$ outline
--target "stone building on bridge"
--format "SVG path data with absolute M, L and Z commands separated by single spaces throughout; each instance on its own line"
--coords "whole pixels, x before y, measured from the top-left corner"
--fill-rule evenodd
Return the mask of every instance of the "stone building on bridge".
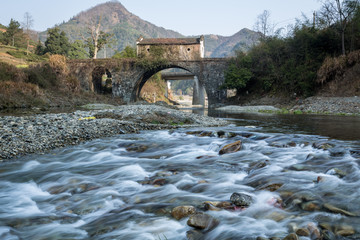
M 140 37 L 137 41 L 137 57 L 147 57 L 152 55 L 150 54 L 159 54 L 164 58 L 170 60 L 177 60 L 192 61 L 201 60 L 204 56 L 204 36 L 197 38 L 155 38 L 147 39 Z

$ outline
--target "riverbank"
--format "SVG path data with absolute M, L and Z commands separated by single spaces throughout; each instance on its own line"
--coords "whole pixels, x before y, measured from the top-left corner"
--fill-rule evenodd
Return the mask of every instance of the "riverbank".
M 231 112 L 278 112 L 318 114 L 343 115 L 360 115 L 360 97 L 355 96 L 353 97 L 332 97 L 315 96 L 304 99 L 292 99 L 275 97 L 249 98 L 245 98 L 241 99 L 238 103 L 229 103 L 230 105 L 223 107 L 217 109 L 217 110 Z
M 4 116 L 0 117 L 0 130 L 1 134 L 0 143 L 0 161 L 4 161 L 15 157 L 33 153 L 39 153 L 48 151 L 53 149 L 70 145 L 74 145 L 97 138 L 108 137 L 120 134 L 137 133 L 143 130 L 149 130 L 172 129 L 184 127 L 194 127 L 219 126 L 228 124 L 225 120 L 221 120 L 209 117 L 186 113 L 170 107 L 155 105 L 124 105 L 120 106 L 98 105 L 87 105 L 89 110 L 70 112 L 72 113 L 46 114 L 42 114 L 18 117 L 16 116 Z

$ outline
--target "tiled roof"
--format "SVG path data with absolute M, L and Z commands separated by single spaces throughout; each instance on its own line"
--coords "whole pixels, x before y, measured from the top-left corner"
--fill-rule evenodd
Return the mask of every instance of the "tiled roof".
M 138 41 L 138 45 L 155 45 L 159 44 L 164 45 L 182 45 L 199 44 L 200 42 L 200 38 L 152 38 L 150 39 L 142 39 Z

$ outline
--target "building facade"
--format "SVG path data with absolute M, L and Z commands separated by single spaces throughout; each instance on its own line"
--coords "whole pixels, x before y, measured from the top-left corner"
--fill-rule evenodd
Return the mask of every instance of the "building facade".
M 137 57 L 149 57 L 154 56 L 161 57 L 165 58 L 169 60 L 182 60 L 180 61 L 189 60 L 199 60 L 204 58 L 204 37 L 202 36 L 199 38 L 152 38 L 147 39 L 140 37 L 137 41 Z

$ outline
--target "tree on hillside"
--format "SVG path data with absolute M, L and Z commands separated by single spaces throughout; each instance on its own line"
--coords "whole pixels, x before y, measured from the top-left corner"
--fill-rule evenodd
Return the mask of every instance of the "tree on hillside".
M 58 54 L 62 55 L 67 56 L 71 47 L 71 45 L 64 31 L 59 31 L 61 30 L 57 27 L 53 28 L 48 30 L 48 37 L 46 41 L 45 42 L 45 48 L 44 53 Z
M 323 3 L 322 8 L 319 13 L 320 19 L 320 24 L 325 25 L 325 27 L 331 27 L 329 26 L 339 24 L 339 31 L 341 35 L 341 40 L 342 54 L 344 55 L 346 54 L 345 41 L 345 34 L 347 26 L 359 6 L 359 0 L 325 0 L 321 2 Z
M 102 17 L 100 15 L 96 21 L 92 20 L 88 25 L 88 29 L 87 33 L 91 36 L 87 38 L 86 37 L 85 41 L 89 50 L 89 54 L 91 58 L 96 59 L 98 51 L 100 51 L 105 45 L 109 43 L 110 39 L 112 36 L 111 34 L 101 31 L 101 21 Z
M 23 30 L 24 28 L 27 35 L 26 37 L 27 39 L 27 54 L 29 53 L 30 39 L 30 29 L 33 25 L 34 20 L 33 19 L 30 13 L 28 12 L 27 11 L 24 15 L 24 21 L 22 25 L 23 25 Z
M 80 40 L 75 40 L 71 45 L 68 53 L 68 57 L 71 59 L 85 59 L 89 56 L 85 49 L 85 44 Z
M 270 13 L 268 10 L 264 10 L 262 14 L 258 15 L 257 20 L 254 26 L 254 30 L 262 33 L 262 34 L 261 38 L 264 39 L 271 34 L 273 30 L 273 26 L 271 26 L 270 21 Z
M 4 34 L 4 40 L 5 44 L 15 46 L 15 40 L 16 36 L 17 36 L 22 33 L 22 29 L 20 27 L 20 23 L 12 19 L 11 20 L 8 27 L 6 32 Z
M 135 58 L 137 56 L 136 51 L 136 49 L 130 46 L 126 46 L 125 49 L 120 52 L 116 52 L 113 56 L 112 58 Z

